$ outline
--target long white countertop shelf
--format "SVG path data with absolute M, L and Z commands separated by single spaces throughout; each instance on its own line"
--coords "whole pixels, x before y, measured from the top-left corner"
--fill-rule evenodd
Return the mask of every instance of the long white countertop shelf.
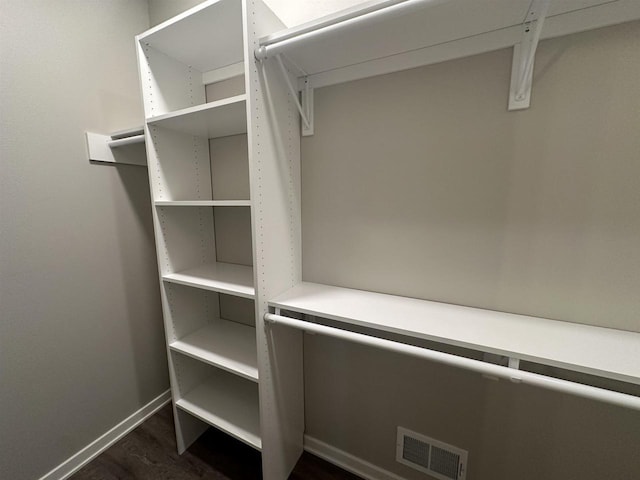
M 247 207 L 251 206 L 251 200 L 183 200 L 181 201 L 155 201 L 154 204 L 159 207 L 205 207 L 209 206 L 214 207 Z
M 151 126 L 157 126 L 191 135 L 209 138 L 215 138 L 239 134 L 247 132 L 246 95 L 243 94 L 217 101 L 207 103 L 152 117 L 147 119 L 147 124 Z
M 255 298 L 255 291 L 253 281 L 253 271 L 252 267 L 234 264 L 216 262 L 209 264 L 205 264 L 178 272 L 163 275 L 163 281 L 173 283 L 185 285 L 251 299 Z
M 220 319 L 170 344 L 171 350 L 178 352 L 235 374 L 252 381 L 258 382 L 258 375 L 256 341 L 256 331 L 253 327 L 235 322 Z
M 285 54 L 299 70 L 304 72 L 313 88 L 435 63 L 513 46 L 521 41 L 523 26 L 532 0 L 378 0 L 365 3 L 310 22 L 280 31 L 260 39 L 260 46 L 271 50 L 267 55 Z M 542 38 L 550 38 L 634 20 L 640 18 L 640 3 L 636 0 L 564 0 L 551 2 L 542 33 Z
M 258 397 L 258 385 L 254 383 L 233 375 L 223 373 L 215 375 L 189 392 L 176 402 L 176 406 L 203 421 L 227 433 L 237 439 L 259 450 L 261 449 L 260 427 Z
M 322 317 L 341 322 L 496 354 L 640 385 L 640 333 L 619 330 L 435 302 L 311 283 L 303 282 L 268 302 L 270 306 L 296 312 Z

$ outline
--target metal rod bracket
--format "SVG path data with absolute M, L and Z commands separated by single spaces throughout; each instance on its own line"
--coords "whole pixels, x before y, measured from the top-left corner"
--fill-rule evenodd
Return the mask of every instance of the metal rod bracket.
M 516 370 L 520 368 L 520 360 L 519 358 L 509 357 L 508 360 L 508 367 Z
M 308 78 L 304 79 L 306 87 L 303 89 L 302 96 L 302 103 L 299 97 L 297 89 L 294 86 L 280 54 L 276 55 L 276 59 L 281 71 L 283 77 L 293 100 L 301 116 L 302 122 L 302 136 L 313 135 L 313 123 L 312 119 L 313 109 L 313 94 L 312 90 L 308 85 Z
M 309 81 L 308 77 L 304 77 L 304 87 L 301 92 L 302 108 L 306 116 L 307 122 L 302 124 L 302 136 L 312 136 L 314 133 L 314 93 Z
M 542 29 L 549 7 L 551 0 L 533 0 L 525 18 L 522 28 L 522 35 L 520 43 L 514 45 L 511 75 L 508 110 L 517 110 L 529 108 L 530 102 L 532 83 L 534 60 Z

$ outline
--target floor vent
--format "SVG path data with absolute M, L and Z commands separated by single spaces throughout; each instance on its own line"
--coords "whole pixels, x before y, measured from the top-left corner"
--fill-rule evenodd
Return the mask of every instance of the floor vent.
M 396 461 L 428 474 L 438 479 L 445 480 L 464 480 L 466 476 L 466 468 L 468 452 L 445 443 L 398 426 L 397 439 Z

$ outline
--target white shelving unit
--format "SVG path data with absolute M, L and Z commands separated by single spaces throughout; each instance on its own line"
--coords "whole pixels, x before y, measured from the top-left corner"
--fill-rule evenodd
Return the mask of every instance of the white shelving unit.
M 640 398 L 626 393 L 541 375 L 521 369 L 520 361 L 545 365 L 630 384 L 631 391 L 640 383 L 640 333 L 630 332 L 384 294 L 302 282 L 271 297 L 267 320 L 275 325 L 268 332 L 282 334 L 283 330 L 303 330 L 415 356 L 507 379 L 577 395 L 634 409 L 640 409 Z M 274 68 L 275 73 L 266 72 L 270 83 L 286 83 L 305 125 L 302 135 L 313 134 L 313 89 L 372 76 L 385 74 L 514 46 L 514 56 L 511 91 L 504 94 L 511 107 L 519 67 L 532 68 L 537 40 L 530 40 L 539 25 L 544 25 L 539 38 L 550 38 L 640 19 L 640 3 L 632 0 L 574 0 L 546 2 L 542 0 L 381 0 L 371 2 L 298 26 L 261 37 L 255 53 L 265 69 Z M 395 335 L 439 343 L 507 357 L 508 366 L 418 347 L 386 339 Z M 283 381 L 291 374 L 275 367 L 269 373 Z M 275 357 L 288 346 L 273 345 Z M 331 195 L 331 186 L 327 185 L 325 195 Z M 314 317 L 300 320 L 300 314 Z M 297 265 L 302 264 L 302 257 L 295 260 Z
M 299 152 L 298 123 L 283 85 L 270 85 L 266 94 L 262 71 L 252 55 L 260 37 L 285 27 L 260 0 L 209 0 L 139 35 L 136 39 L 146 121 L 144 126 L 153 208 L 153 213 L 178 449 L 181 454 L 210 425 L 262 451 L 264 479 L 285 479 L 300 455 L 303 428 L 301 352 L 301 335 L 287 331 L 267 338 L 262 321 L 269 297 L 295 285 L 300 279 L 300 267 L 295 263 L 300 251 L 299 214 L 291 201 L 299 189 Z M 289 345 L 279 358 L 287 374 L 283 382 L 271 376 L 269 341 Z
M 370 329 L 479 350 L 637 384 L 640 377 L 637 362 L 639 334 L 625 332 L 302 282 L 299 112 L 313 119 L 312 88 L 513 46 L 526 34 L 531 0 L 380 0 L 288 30 L 260 0 L 210 0 L 136 37 L 146 119 L 145 134 L 178 448 L 181 453 L 209 426 L 213 426 L 262 451 L 264 479 L 285 480 L 302 452 L 304 417 L 302 333 L 294 328 L 265 328 L 264 315 L 276 309 L 307 314 Z M 632 0 L 568 0 L 551 4 L 541 39 L 640 18 L 640 4 Z M 303 90 L 302 105 L 298 105 L 297 90 Z
M 297 74 L 297 88 L 303 92 L 299 112 L 307 117 L 313 131 L 313 88 L 401 70 L 513 46 L 521 49 L 529 33 L 541 25 L 540 38 L 549 38 L 634 20 L 640 18 L 640 3 L 626 0 L 573 0 L 550 2 L 543 0 L 439 0 L 381 0 L 364 4 L 311 22 L 262 37 L 255 55 L 265 64 L 286 64 Z M 286 292 L 271 298 L 271 308 L 306 314 L 340 322 L 367 328 L 375 332 L 388 332 L 506 356 L 516 361 L 525 360 L 635 384 L 640 384 L 640 334 L 604 328 L 439 303 L 409 298 L 301 282 Z M 292 91 L 296 83 L 286 78 Z
M 225 319 L 224 295 L 254 301 L 255 295 L 250 216 L 251 199 L 219 199 L 214 196 L 213 181 L 226 182 L 223 174 L 219 179 L 213 166 L 218 159 L 211 153 L 210 142 L 217 138 L 245 134 L 239 144 L 247 143 L 247 96 L 244 92 L 225 98 L 208 101 L 208 88 L 202 76 L 243 60 L 242 6 L 240 2 L 223 0 L 204 4 L 137 37 L 145 105 L 148 157 L 166 329 L 175 406 L 191 416 L 175 415 L 179 449 L 183 451 L 210 425 L 220 429 L 256 448 L 261 448 L 255 318 L 233 318 Z M 244 151 L 236 150 L 227 162 L 244 173 L 248 184 L 249 159 Z M 221 246 L 224 235 L 232 243 L 242 242 L 245 248 L 235 256 Z M 216 84 L 233 81 L 233 77 L 218 75 Z M 216 52 L 212 45 L 226 45 Z M 250 305 L 251 317 L 255 314 L 255 306 Z M 230 73 L 245 75 L 244 69 Z

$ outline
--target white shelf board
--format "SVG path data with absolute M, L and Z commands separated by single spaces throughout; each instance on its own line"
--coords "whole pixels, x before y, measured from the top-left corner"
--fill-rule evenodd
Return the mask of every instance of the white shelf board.
M 136 136 L 144 134 L 144 126 L 133 127 L 117 131 L 110 134 L 111 139 L 113 140 Z
M 256 333 L 255 328 L 235 322 L 220 319 L 170 344 L 170 349 L 235 374 L 257 383 L 258 377 L 256 341 Z
M 214 138 L 246 133 L 247 129 L 246 112 L 246 95 L 243 94 L 221 100 L 179 110 L 147 119 L 147 124 L 151 126 L 158 126 L 180 132 L 202 137 Z
M 202 72 L 213 70 L 243 61 L 242 2 L 235 0 L 213 0 L 205 2 L 174 17 L 141 34 L 137 37 L 138 41 L 151 47 L 187 65 L 192 66 Z
M 187 200 L 185 201 L 154 201 L 155 205 L 159 207 L 204 207 L 208 206 L 215 207 L 247 207 L 251 206 L 251 200 Z
M 254 383 L 235 376 L 226 374 L 227 375 L 217 375 L 199 385 L 175 402 L 177 407 L 255 448 L 261 450 L 261 444 L 258 397 L 258 386 Z
M 402 70 L 513 46 L 521 40 L 523 22 L 532 0 L 449 0 L 415 1 L 380 0 L 366 3 L 308 23 L 278 32 L 260 39 L 261 46 L 298 36 L 299 40 L 290 43 L 282 52 L 308 75 L 310 83 L 315 88 L 365 77 Z M 542 32 L 542 39 L 555 37 L 629 21 L 640 18 L 640 3 L 636 0 L 564 0 L 552 2 Z M 320 31 L 324 28 L 330 35 L 308 35 L 309 31 Z M 341 27 L 328 26 L 341 21 Z
M 422 300 L 304 282 L 268 302 L 270 306 L 370 328 L 506 356 L 640 385 L 640 333 L 605 328 Z
M 209 264 L 205 264 L 178 272 L 163 275 L 163 281 L 184 285 L 252 299 L 256 296 L 253 281 L 253 268 L 248 266 L 216 262 Z

